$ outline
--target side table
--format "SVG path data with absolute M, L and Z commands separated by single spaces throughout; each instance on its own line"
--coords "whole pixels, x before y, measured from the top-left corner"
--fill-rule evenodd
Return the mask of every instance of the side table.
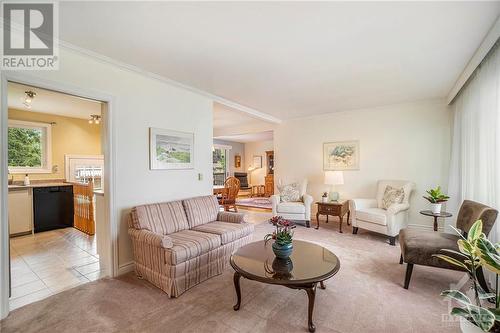
M 251 190 L 251 197 L 264 197 L 265 195 L 265 185 L 252 185 Z
M 443 218 L 452 217 L 452 214 L 447 212 L 441 212 L 436 214 L 434 213 L 430 210 L 422 210 L 424 211 L 420 211 L 420 214 L 428 216 L 432 216 L 434 219 L 434 231 L 438 231 L 438 218 Z
M 350 218 L 349 201 L 347 200 L 341 200 L 337 201 L 331 201 L 326 203 L 320 202 L 316 202 L 318 210 L 316 216 L 317 224 L 316 229 L 319 229 L 319 215 L 326 215 L 327 219 L 326 221 L 328 224 L 328 216 L 335 216 L 339 217 L 340 224 L 339 225 L 339 232 L 342 233 L 342 229 L 343 217 L 347 212 L 347 225 L 350 225 L 349 218 Z

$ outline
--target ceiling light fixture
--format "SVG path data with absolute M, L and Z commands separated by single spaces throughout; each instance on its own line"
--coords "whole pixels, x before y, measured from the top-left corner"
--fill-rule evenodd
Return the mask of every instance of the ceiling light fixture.
M 99 124 L 101 119 L 101 116 L 99 115 L 91 115 L 89 120 L 89 124 Z
M 26 91 L 25 90 L 26 97 L 25 95 L 23 103 L 29 110 L 31 107 L 31 105 L 33 100 L 36 95 L 37 94 L 33 91 L 30 90 Z

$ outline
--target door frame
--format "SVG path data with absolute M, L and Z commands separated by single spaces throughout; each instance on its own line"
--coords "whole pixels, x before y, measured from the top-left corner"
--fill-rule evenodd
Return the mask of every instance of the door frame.
M 8 126 L 8 82 L 10 81 L 77 96 L 97 100 L 103 102 L 103 131 L 102 135 L 103 141 L 102 147 L 105 162 L 104 171 L 106 176 L 104 185 L 105 191 L 105 219 L 110 237 L 108 243 L 111 265 L 108 269 L 108 276 L 115 277 L 118 273 L 118 225 L 115 200 L 116 196 L 115 169 L 116 162 L 115 135 L 115 117 L 114 106 L 116 105 L 114 97 L 106 93 L 68 84 L 32 76 L 26 73 L 2 71 L 0 77 L 0 206 L 0 319 L 5 318 L 9 312 L 9 249 L 8 214 L 8 164 L 7 160 L 8 154 L 7 134 Z

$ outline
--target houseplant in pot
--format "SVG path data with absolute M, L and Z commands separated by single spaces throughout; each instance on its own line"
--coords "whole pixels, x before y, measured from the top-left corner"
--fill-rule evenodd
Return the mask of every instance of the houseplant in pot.
M 273 233 L 267 234 L 264 238 L 265 244 L 270 240 L 274 240 L 272 247 L 273 251 L 277 258 L 286 259 L 291 255 L 293 249 L 293 245 L 292 241 L 293 233 L 292 229 L 296 227 L 291 221 L 287 220 L 280 216 L 275 216 L 270 219 L 270 223 L 277 229 Z
M 442 187 L 438 186 L 434 189 L 430 189 L 425 192 L 429 195 L 423 197 L 430 202 L 430 206 L 432 213 L 437 214 L 441 212 L 442 203 L 448 201 L 449 197 L 441 192 L 441 188 Z
M 455 229 L 461 238 L 457 241 L 460 252 L 452 250 L 446 249 L 441 250 L 444 254 L 436 254 L 435 256 L 452 264 L 462 268 L 467 271 L 470 279 L 471 286 L 469 291 L 472 295 L 470 297 L 460 290 L 446 290 L 441 293 L 442 296 L 449 298 L 457 302 L 461 306 L 452 308 L 451 314 L 460 317 L 460 326 L 463 333 L 486 332 L 500 332 L 500 299 L 498 274 L 500 273 L 500 243 L 492 244 L 482 232 L 482 221 L 478 219 L 470 229 L 467 238 L 463 237 L 459 231 Z M 496 274 L 496 278 L 495 289 L 493 293 L 485 292 L 478 283 L 478 269 L 485 268 Z

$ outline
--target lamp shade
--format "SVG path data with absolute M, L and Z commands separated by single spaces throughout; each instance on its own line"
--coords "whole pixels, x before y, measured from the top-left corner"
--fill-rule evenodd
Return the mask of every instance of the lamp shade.
M 343 172 L 341 171 L 326 171 L 325 174 L 325 181 L 324 181 L 326 185 L 340 185 L 344 184 Z

